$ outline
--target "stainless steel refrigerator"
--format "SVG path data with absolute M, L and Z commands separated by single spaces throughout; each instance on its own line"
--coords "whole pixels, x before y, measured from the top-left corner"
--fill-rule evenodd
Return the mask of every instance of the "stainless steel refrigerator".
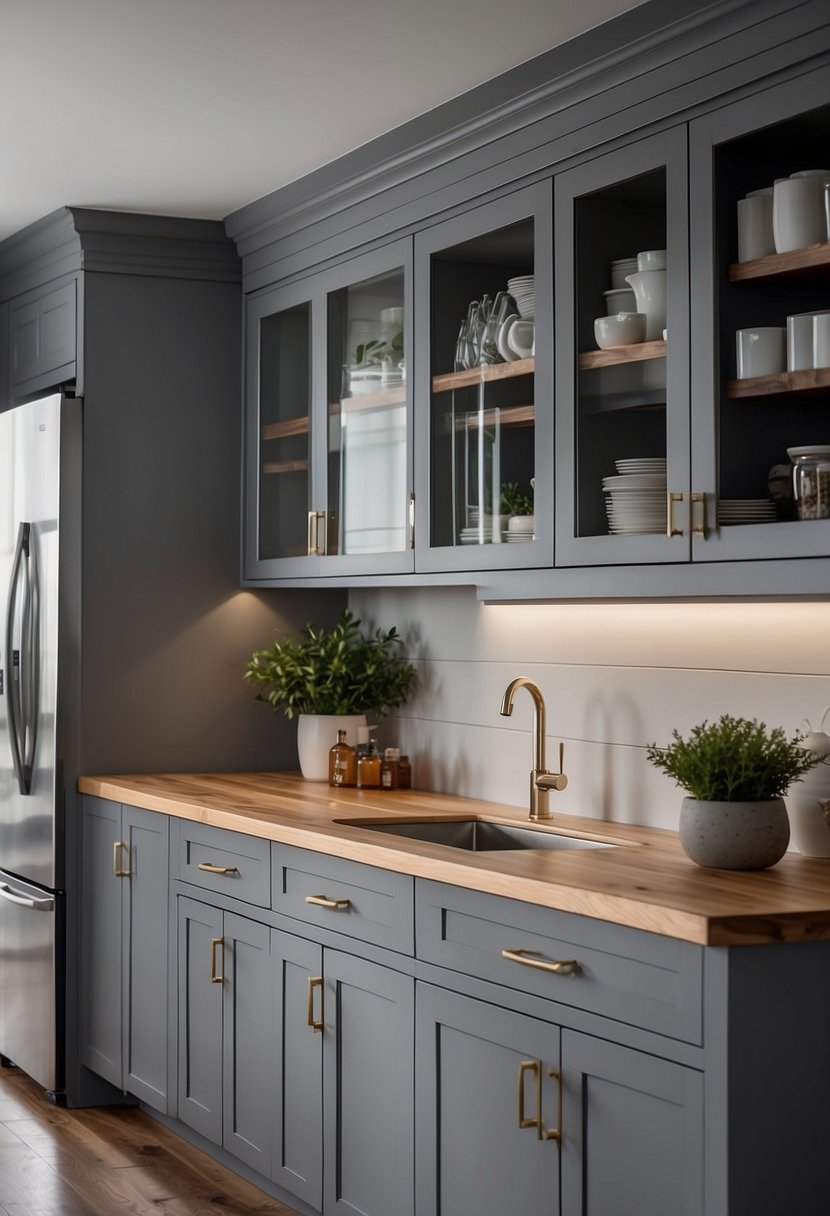
M 61 396 L 50 396 L 0 414 L 0 693 L 0 1055 L 5 1063 L 12 1061 L 52 1092 L 64 1089 L 63 1039 L 65 882 L 64 829 L 60 774 L 61 754 L 58 726 L 61 525 L 62 423 L 72 426 Z

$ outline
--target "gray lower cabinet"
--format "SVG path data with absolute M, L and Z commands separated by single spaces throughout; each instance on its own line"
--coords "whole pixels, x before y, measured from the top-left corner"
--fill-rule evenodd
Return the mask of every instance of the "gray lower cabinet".
M 83 801 L 82 886 L 82 1062 L 94 1072 L 158 1110 L 168 1111 L 167 983 L 168 863 L 169 821 L 165 815 L 87 796 Z

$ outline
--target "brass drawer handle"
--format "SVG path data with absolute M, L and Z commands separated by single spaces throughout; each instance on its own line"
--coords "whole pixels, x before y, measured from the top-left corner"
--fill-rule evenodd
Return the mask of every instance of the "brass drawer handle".
M 307 986 L 307 1024 L 315 1032 L 324 1031 L 324 1022 L 323 1002 L 324 998 L 323 976 L 308 977 Z M 320 1016 L 318 1020 L 314 1015 L 314 993 L 318 988 L 320 992 Z
M 324 895 L 309 895 L 305 897 L 305 902 L 311 905 L 333 909 L 346 909 L 350 907 L 350 898 L 330 899 Z
M 542 1064 L 540 1060 L 525 1060 L 520 1062 L 518 1074 L 518 1127 L 522 1130 L 535 1127 L 538 1140 L 561 1141 L 562 1097 L 561 1074 L 556 1068 L 548 1068 L 548 1077 L 557 1079 L 558 1091 L 558 1127 L 543 1130 L 542 1091 Z M 525 1081 L 528 1073 L 534 1080 L 536 1102 L 536 1114 L 532 1117 L 527 1115 L 525 1105 Z
M 562 1081 L 561 1072 L 554 1068 L 549 1068 L 548 1073 L 549 1077 L 557 1081 L 557 1090 L 558 1094 L 557 1105 L 557 1127 L 546 1130 L 540 1133 L 543 1140 L 550 1140 L 561 1142 L 562 1136 Z M 541 1128 L 541 1111 L 540 1113 L 540 1130 Z
M 690 493 L 690 507 L 692 522 L 692 536 L 703 539 L 707 539 L 706 518 L 706 497 L 705 493 L 697 492 Z
M 121 862 L 120 851 L 124 849 L 129 857 L 129 847 L 126 841 L 115 841 L 113 845 L 113 875 L 118 878 L 130 877 L 131 873 L 130 869 L 124 869 Z
M 684 495 L 682 492 L 677 492 L 667 491 L 667 537 L 682 536 L 686 533 L 683 526 L 678 528 L 675 521 L 675 506 L 683 503 Z
M 224 938 L 220 937 L 211 939 L 211 983 L 223 983 L 225 978 L 224 975 Z M 217 947 L 221 947 L 221 971 L 217 971 L 216 964 L 216 951 Z
M 576 973 L 580 970 L 578 960 L 564 960 L 552 961 L 541 958 L 532 957 L 532 952 L 522 948 L 503 949 L 500 954 L 505 960 L 515 962 L 533 968 L 560 975 L 571 975 Z
M 200 862 L 196 868 L 200 871 L 220 875 L 237 875 L 239 871 L 237 866 L 218 866 L 210 862 Z

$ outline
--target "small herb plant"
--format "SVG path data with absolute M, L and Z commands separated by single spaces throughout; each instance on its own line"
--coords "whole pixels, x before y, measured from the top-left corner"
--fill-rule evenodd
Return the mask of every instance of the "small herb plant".
M 290 719 L 299 714 L 347 715 L 374 712 L 383 716 L 389 709 L 403 704 L 414 683 L 415 668 L 399 654 L 402 640 L 394 627 L 385 632 L 378 629 L 372 637 L 361 634 L 361 623 L 347 609 L 330 632 L 309 623 L 303 628 L 303 641 L 288 639 L 253 653 L 243 676 L 257 686 L 257 699 L 266 702 Z
M 500 502 L 500 510 L 502 514 L 517 516 L 531 516 L 534 510 L 532 498 L 522 494 L 518 483 L 506 482 L 501 485 Z
M 767 729 L 765 723 L 725 715 L 711 725 L 705 721 L 691 730 L 687 740 L 674 729 L 671 742 L 665 749 L 649 744 L 647 755 L 650 762 L 673 778 L 677 784 L 699 801 L 764 801 L 783 796 L 789 787 L 824 758 L 822 754 L 808 751 L 800 746 L 799 736 L 789 740 L 782 728 Z

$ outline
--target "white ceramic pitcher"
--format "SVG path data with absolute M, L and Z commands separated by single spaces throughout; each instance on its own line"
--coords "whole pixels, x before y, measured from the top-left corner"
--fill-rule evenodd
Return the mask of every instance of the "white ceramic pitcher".
M 793 842 L 802 854 L 813 857 L 830 857 L 830 761 L 819 764 L 791 785 L 786 797 Z M 809 721 L 805 719 L 800 725 L 807 730 L 800 745 L 811 752 L 830 753 L 830 736 L 823 730 L 830 711 L 829 705 L 823 711 L 818 730 L 814 731 Z
M 659 340 L 666 325 L 666 270 L 638 271 L 625 277 L 635 294 L 636 311 L 646 315 L 646 341 Z

